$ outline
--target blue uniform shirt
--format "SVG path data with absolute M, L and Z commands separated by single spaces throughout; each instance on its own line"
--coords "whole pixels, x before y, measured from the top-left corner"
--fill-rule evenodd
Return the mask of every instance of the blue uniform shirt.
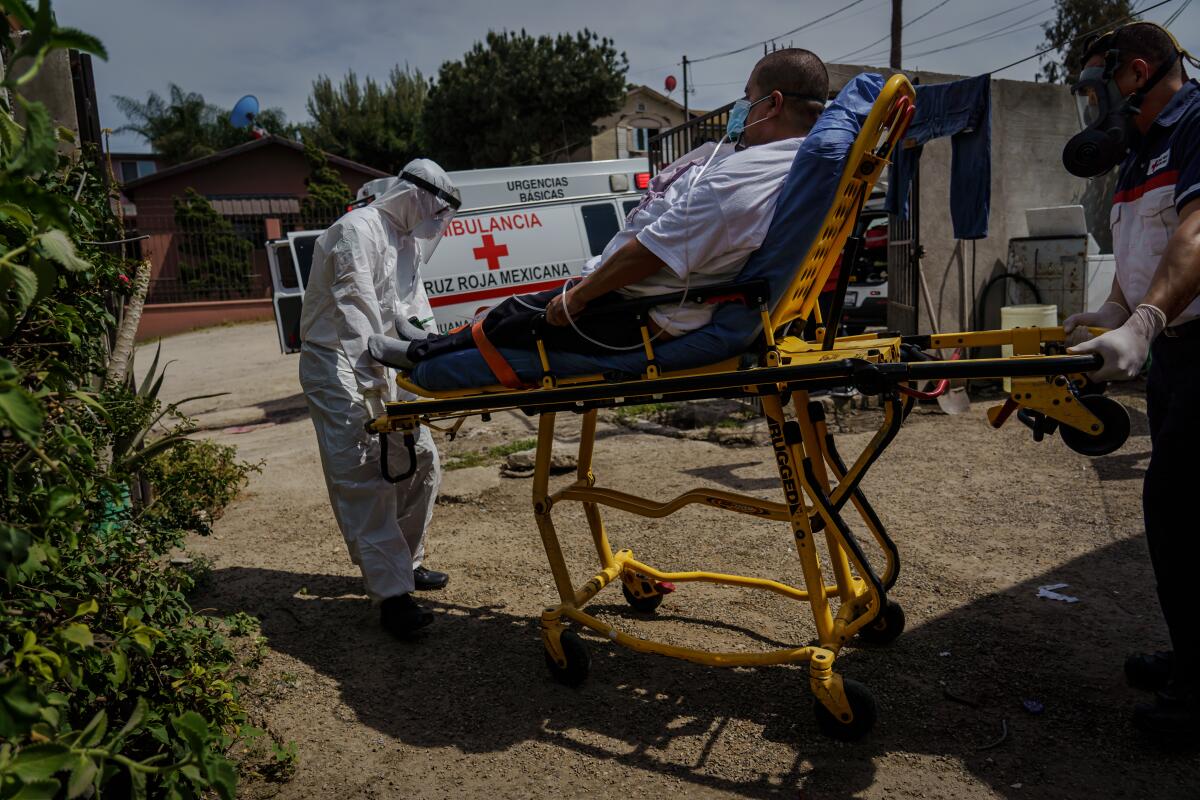
M 1179 212 L 1187 203 L 1200 197 L 1200 85 L 1194 79 L 1185 83 L 1160 113 L 1143 138 L 1140 146 L 1127 157 L 1121 167 L 1110 218 L 1113 236 L 1117 281 L 1130 308 L 1134 308 L 1143 301 L 1169 240 L 1179 226 Z M 1196 298 L 1170 325 L 1176 325 L 1200 317 L 1200 298 Z

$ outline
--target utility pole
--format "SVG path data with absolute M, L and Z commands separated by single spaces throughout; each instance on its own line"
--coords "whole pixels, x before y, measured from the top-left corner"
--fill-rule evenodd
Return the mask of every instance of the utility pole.
M 890 67 L 896 70 L 901 70 L 902 3 L 902 0 L 892 0 L 891 33 L 891 42 Z
M 682 80 L 685 141 L 683 152 L 688 152 L 691 150 L 690 143 L 690 127 L 686 127 L 690 121 L 689 110 L 689 92 L 688 69 L 688 60 L 686 55 L 682 55 Z

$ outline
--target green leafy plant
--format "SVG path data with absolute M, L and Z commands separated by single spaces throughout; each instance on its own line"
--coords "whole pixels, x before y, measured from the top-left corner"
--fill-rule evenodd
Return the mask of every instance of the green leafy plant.
M 306 181 L 307 195 L 301 200 L 301 219 L 305 227 L 313 228 L 327 227 L 343 214 L 347 205 L 353 198 L 350 188 L 344 183 L 336 170 L 329 166 L 325 153 L 309 140 L 305 142 L 305 158 L 311 172 Z
M 423 106 L 422 123 L 427 154 L 448 169 L 464 169 L 566 160 L 571 151 L 588 143 L 596 132 L 594 121 L 618 110 L 625 92 L 628 63 L 624 53 L 618 53 L 612 41 L 586 29 L 574 35 L 532 36 L 524 32 L 489 32 L 483 42 L 477 42 L 461 61 L 444 62 Z
M 0 797 L 234 797 L 238 770 L 227 754 L 248 729 L 236 687 L 246 679 L 218 621 L 195 615 L 186 598 L 194 587 L 194 573 L 170 565 L 167 555 L 180 546 L 197 514 L 218 515 L 252 467 L 235 463 L 231 451 L 198 450 L 184 442 L 192 424 L 157 399 L 162 376 L 155 361 L 148 380 L 135 388 L 126 383 L 131 332 L 120 324 L 124 308 L 140 307 L 146 271 L 91 243 L 123 238 L 97 154 L 85 150 L 72 157 L 60 155 L 56 145 L 70 134 L 54 130 L 45 106 L 21 94 L 53 49 L 70 46 L 104 56 L 103 49 L 91 36 L 57 25 L 48 0 L 40 0 L 36 9 L 21 0 L 0 0 L 9 25 L 0 26 L 0 46 L 8 56 L 4 84 L 13 105 L 0 105 L 0 496 Z M 130 491 L 144 481 L 153 464 L 161 468 L 164 482 L 186 484 L 193 469 L 200 486 L 161 518 Z
M 209 200 L 190 187 L 183 196 L 173 197 L 180 261 L 180 279 L 188 289 L 211 299 L 236 299 L 244 297 L 249 293 L 254 275 L 252 260 L 253 244 L 240 236 L 229 221 L 215 210 Z
M 429 86 L 428 80 L 420 71 L 395 66 L 384 83 L 368 77 L 361 83 L 352 69 L 337 85 L 325 74 L 315 79 L 306 106 L 311 122 L 304 131 L 305 140 L 326 151 L 396 175 L 409 160 L 422 154 L 420 120 Z

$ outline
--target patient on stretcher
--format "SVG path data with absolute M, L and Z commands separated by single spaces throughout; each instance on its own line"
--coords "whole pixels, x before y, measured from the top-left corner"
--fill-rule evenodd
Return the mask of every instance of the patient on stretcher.
M 369 350 L 378 361 L 403 370 L 442 354 L 471 348 L 532 347 L 532 318 L 544 312 L 546 319 L 542 341 L 549 350 L 596 354 L 641 348 L 640 323 L 631 315 L 579 316 L 586 309 L 721 283 L 734 278 L 767 235 L 779 193 L 801 143 L 819 115 L 828 92 L 828 72 L 817 55 L 802 49 L 781 49 L 758 61 L 746 85 L 744 110 L 734 106 L 732 129 L 741 136 L 736 144 L 703 145 L 665 168 L 652 180 L 640 204 L 629 213 L 624 228 L 608 244 L 602 254 L 585 264 L 582 276 L 560 289 L 509 298 L 486 312 L 475 323 L 446 334 L 431 334 L 402 320 L 397 323 L 397 337 L 371 336 Z M 708 324 L 714 309 L 709 305 L 672 303 L 651 309 L 651 334 L 661 340 L 680 336 Z M 741 131 L 736 130 L 739 111 L 745 113 Z

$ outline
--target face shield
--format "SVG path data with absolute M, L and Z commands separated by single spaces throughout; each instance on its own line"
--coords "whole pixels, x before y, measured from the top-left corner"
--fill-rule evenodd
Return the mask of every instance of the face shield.
M 424 220 L 414 228 L 412 235 L 417 242 L 421 255 L 422 263 L 428 263 L 441 240 L 445 232 L 456 215 L 456 210 L 449 206 L 442 206 L 432 217 Z
M 461 194 L 441 169 L 431 162 L 419 159 L 407 165 L 400 175 L 400 179 L 421 190 L 421 220 L 412 230 L 411 234 L 417 241 L 423 262 L 427 264 L 461 205 Z

